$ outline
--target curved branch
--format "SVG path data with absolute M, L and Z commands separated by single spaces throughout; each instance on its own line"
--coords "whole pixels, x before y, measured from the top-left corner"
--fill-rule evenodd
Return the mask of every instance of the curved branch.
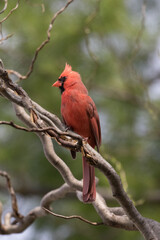
M 93 204 L 93 205 L 96 210 L 98 214 L 106 225 L 118 228 L 129 230 L 136 231 L 137 229 L 135 225 L 128 217 L 123 210 L 119 208 L 115 209 L 116 208 L 111 208 L 107 207 L 106 203 L 100 194 L 97 194 L 95 203 L 94 201 Z
M 11 198 L 13 213 L 15 217 L 21 219 L 23 216 L 19 213 L 17 201 L 16 195 L 11 183 L 10 176 L 6 173 L 8 172 L 2 171 L 0 171 L 0 176 L 4 177 L 6 180 L 7 185 Z
M 88 144 L 84 144 L 84 149 L 87 155 L 89 162 L 95 167 L 102 171 L 109 181 L 112 191 L 113 195 L 118 201 L 128 216 L 136 226 L 145 238 L 146 239 L 158 239 L 148 221 L 143 217 L 141 215 L 136 208 L 133 203 L 128 196 L 123 187 L 121 181 L 120 177 L 118 175 L 111 165 L 97 152 Z
M 7 8 L 8 4 L 8 0 L 4 0 L 4 6 L 2 10 L 1 9 L 0 14 L 2 14 Z
M 0 21 L 0 25 L 1 24 L 8 19 L 9 16 L 18 8 L 19 4 L 19 1 L 21 0 L 17 0 L 17 2 L 16 6 L 12 9 L 11 10 L 6 17 L 5 17 Z M 6 2 L 7 2 L 7 1 L 6 0 Z M 6 5 L 5 6 L 6 8 Z
M 14 34 L 9 34 L 5 37 L 2 37 L 0 40 L 0 44 L 2 44 L 2 42 L 12 37 L 13 35 Z
M 105 223 L 101 222 L 92 222 L 80 216 L 76 215 L 66 216 L 58 214 L 55 213 L 46 208 L 43 207 L 44 210 L 50 214 L 56 217 L 63 218 L 64 219 L 68 219 L 66 220 L 71 219 L 78 219 L 82 221 L 91 225 L 96 226 L 102 225 Z
M 19 73 L 13 70 L 6 70 L 11 74 L 15 74 L 18 78 L 19 76 L 19 80 L 27 79 L 31 74 L 33 71 L 34 65 L 40 51 L 40 50 L 44 48 L 45 45 L 49 43 L 51 35 L 51 31 L 53 27 L 53 25 L 55 21 L 58 16 L 59 15 L 65 11 L 65 9 L 75 0 L 68 0 L 68 1 L 65 5 L 65 6 L 61 8 L 61 9 L 56 12 L 52 18 L 47 31 L 47 38 L 41 43 L 39 47 L 38 46 L 33 57 L 30 65 L 29 68 L 28 73 L 27 71 L 26 75 L 22 75 Z

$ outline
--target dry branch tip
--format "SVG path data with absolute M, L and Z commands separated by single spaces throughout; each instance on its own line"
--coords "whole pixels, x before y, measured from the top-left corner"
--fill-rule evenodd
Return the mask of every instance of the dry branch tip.
M 78 215 L 76 215 L 66 216 L 55 213 L 48 209 L 44 207 L 42 207 L 46 212 L 56 217 L 63 218 L 64 219 L 68 219 L 66 220 L 71 219 L 78 219 L 84 222 L 94 226 L 104 225 L 104 223 L 102 222 L 92 222 Z

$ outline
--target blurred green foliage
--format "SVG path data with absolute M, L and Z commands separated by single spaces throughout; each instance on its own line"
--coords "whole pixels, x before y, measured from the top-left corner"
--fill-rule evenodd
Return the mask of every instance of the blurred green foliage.
M 153 2 L 152 6 L 147 3 L 145 16 L 142 12 L 142 1 L 108 0 L 84 0 L 73 2 L 64 13 L 57 18 L 52 29 L 50 42 L 41 50 L 36 61 L 33 72 L 29 78 L 19 83 L 25 89 L 31 98 L 42 106 L 60 117 L 60 93 L 51 87 L 52 83 L 58 78 L 63 69 L 66 62 L 72 65 L 73 69 L 81 74 L 82 78 L 97 106 L 100 116 L 103 135 L 101 152 L 104 157 L 110 154 L 109 160 L 122 177 L 122 181 L 128 185 L 128 192 L 135 202 L 142 199 L 144 203 L 138 208 L 144 216 L 160 220 L 159 214 L 160 208 L 158 202 L 152 201 L 144 202 L 149 193 L 154 200 L 154 194 L 159 188 L 160 175 L 159 170 L 160 157 L 159 110 L 160 97 L 156 95 L 158 86 L 158 74 L 159 58 L 157 49 L 159 33 L 159 23 L 158 14 L 160 7 L 158 0 Z M 15 188 L 22 194 L 29 194 L 31 200 L 34 191 L 39 198 L 49 190 L 59 187 L 63 182 L 61 175 L 46 161 L 39 139 L 32 133 L 26 133 L 13 129 L 8 126 L 0 126 L 0 168 L 7 171 L 12 177 Z M 0 56 L 7 69 L 13 69 L 23 74 L 27 72 L 36 48 L 47 38 L 46 32 L 53 14 L 67 1 L 22 0 L 17 10 L 2 24 L 1 37 L 13 34 L 11 38 L 1 43 L 0 48 Z M 56 237 L 51 239 L 84 239 L 88 240 L 105 239 L 131 239 L 138 240 L 142 239 L 139 233 L 120 230 L 102 226 L 98 227 L 91 227 L 77 220 L 68 222 L 50 217 L 36 221 L 37 234 L 40 229 L 47 229 Z M 63 199 L 55 205 L 55 210 L 67 215 L 76 214 L 82 215 L 94 221 L 101 221 L 91 206 L 80 203 L 73 199 Z M 63 149 L 54 142 L 56 151 L 69 166 L 77 178 L 82 179 L 81 154 L 73 162 L 68 151 Z M 11 104 L 0 96 L 0 120 L 12 120 L 17 123 L 21 124 L 16 117 Z M 107 181 L 101 173 L 96 170 L 96 174 L 99 179 L 99 187 L 109 188 Z M 17 1 L 13 0 L 9 2 L 7 10 L 1 16 L 1 20 L 15 6 Z M 67 226 L 66 235 L 62 234 L 61 238 L 56 235 L 61 226 Z M 39 235 L 35 235 L 32 239 L 41 239 Z M 0 1 L 0 10 L 5 2 Z M 110 205 L 115 205 L 111 201 Z M 144 17 L 144 26 L 142 20 Z

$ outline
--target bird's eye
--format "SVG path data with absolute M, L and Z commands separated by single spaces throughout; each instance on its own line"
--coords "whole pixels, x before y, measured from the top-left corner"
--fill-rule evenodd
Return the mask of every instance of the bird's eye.
M 63 81 L 64 83 L 66 79 L 65 75 L 64 77 L 61 77 L 57 80 L 63 83 Z

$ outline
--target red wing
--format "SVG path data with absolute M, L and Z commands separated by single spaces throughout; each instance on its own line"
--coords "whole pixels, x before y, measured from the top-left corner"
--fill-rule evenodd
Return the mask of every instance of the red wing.
M 101 143 L 101 134 L 100 123 L 98 113 L 95 105 L 93 101 L 90 101 L 88 105 L 87 112 L 88 115 L 90 119 L 90 124 L 92 133 L 94 137 L 95 143 L 96 147 L 97 145 L 97 149 L 99 152 L 99 147 Z

